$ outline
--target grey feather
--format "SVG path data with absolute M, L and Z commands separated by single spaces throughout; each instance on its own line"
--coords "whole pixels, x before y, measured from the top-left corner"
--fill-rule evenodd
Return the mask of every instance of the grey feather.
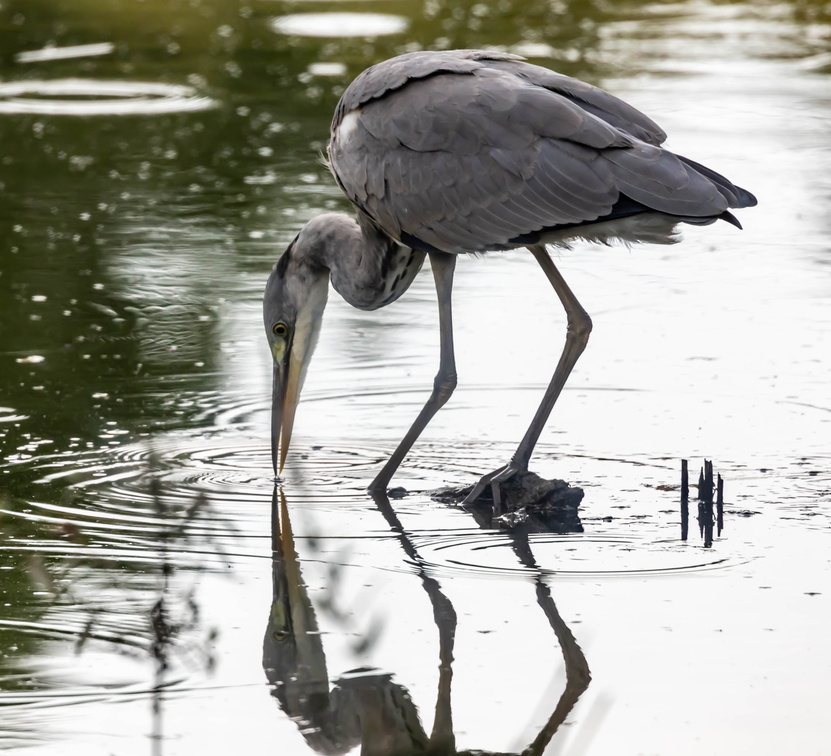
M 347 196 L 389 236 L 453 254 L 519 247 L 528 237 L 602 220 L 625 205 L 626 212 L 657 212 L 704 224 L 732 207 L 751 205 L 756 199 L 715 172 L 660 148 L 666 134 L 650 119 L 611 94 L 585 83 L 527 63 L 515 56 L 477 51 L 410 53 L 369 68 L 347 88 L 335 113 L 329 150 L 331 166 Z
M 603 120 L 618 129 L 640 140 L 657 145 L 662 144 L 666 139 L 666 134 L 656 123 L 632 106 L 607 92 L 580 80 L 563 75 L 542 67 L 524 63 L 522 69 L 516 71 L 518 75 L 535 85 L 552 91 L 577 103 L 581 108 Z

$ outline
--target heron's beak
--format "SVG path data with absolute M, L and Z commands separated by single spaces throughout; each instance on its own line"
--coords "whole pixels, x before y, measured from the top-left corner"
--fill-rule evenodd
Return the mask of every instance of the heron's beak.
M 274 355 L 273 387 L 272 396 L 272 422 L 271 431 L 272 461 L 275 474 L 279 476 L 282 472 L 284 466 L 290 443 L 295 414 L 299 398 L 302 368 L 302 360 L 293 355 L 290 345 L 282 356 Z

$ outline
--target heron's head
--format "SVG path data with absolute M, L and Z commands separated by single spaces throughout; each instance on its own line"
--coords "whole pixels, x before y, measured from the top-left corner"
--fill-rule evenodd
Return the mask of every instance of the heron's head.
M 279 259 L 268 279 L 263 300 L 264 324 L 273 362 L 272 424 L 271 428 L 272 458 L 275 473 L 279 475 L 282 471 L 289 447 L 296 409 L 307 368 L 317 341 L 328 292 L 328 270 L 311 264 L 302 231 Z

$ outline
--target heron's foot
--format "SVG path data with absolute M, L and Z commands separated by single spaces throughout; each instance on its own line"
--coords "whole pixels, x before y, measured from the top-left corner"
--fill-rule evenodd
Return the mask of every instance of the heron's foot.
M 507 465 L 483 476 L 461 503 L 461 506 L 466 507 L 473 505 L 489 487 L 493 501 L 493 511 L 495 515 L 502 514 L 503 510 L 503 499 L 501 486 L 517 474 L 526 472 L 526 468 L 522 467 L 511 462 Z

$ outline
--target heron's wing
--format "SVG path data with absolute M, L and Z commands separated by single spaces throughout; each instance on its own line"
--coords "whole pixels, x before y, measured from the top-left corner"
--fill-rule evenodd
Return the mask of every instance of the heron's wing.
M 636 124 L 627 113 L 638 112 L 609 95 L 565 77 L 546 78 L 544 69 L 502 58 L 495 60 L 432 53 L 423 55 L 433 66 L 414 67 L 392 61 L 385 79 L 385 63 L 368 70 L 364 83 L 373 85 L 368 95 L 358 77 L 345 94 L 333 124 L 330 157 L 334 173 L 349 198 L 391 236 L 409 244 L 451 252 L 480 251 L 518 246 L 542 230 L 585 223 L 609 216 L 622 196 L 653 210 L 683 216 L 712 219 L 728 208 L 728 201 L 715 182 L 668 152 L 635 136 L 652 123 L 645 116 Z M 664 134 L 652 124 L 653 142 Z M 469 70 L 447 71 L 453 62 Z M 421 56 L 404 56 L 422 64 Z M 555 79 L 566 94 L 554 90 Z M 625 121 L 626 130 L 613 122 Z
M 521 78 L 531 84 L 547 89 L 573 101 L 585 110 L 627 133 L 649 143 L 660 144 L 666 140 L 666 133 L 651 119 L 624 101 L 606 91 L 582 81 L 526 62 L 520 56 L 498 52 L 475 50 L 455 50 L 451 51 L 426 51 L 404 54 L 369 68 L 360 74 L 344 92 L 333 119 L 332 130 L 336 129 L 345 114 L 372 100 L 380 99 L 413 81 L 432 77 L 441 74 L 472 74 L 484 68 L 496 69 Z
M 606 91 L 580 80 L 557 73 L 546 68 L 526 63 L 510 63 L 495 60 L 490 66 L 510 72 L 536 86 L 546 89 L 570 100 L 581 108 L 626 133 L 650 144 L 659 145 L 665 141 L 667 135 L 661 127 L 644 114 L 624 101 Z

